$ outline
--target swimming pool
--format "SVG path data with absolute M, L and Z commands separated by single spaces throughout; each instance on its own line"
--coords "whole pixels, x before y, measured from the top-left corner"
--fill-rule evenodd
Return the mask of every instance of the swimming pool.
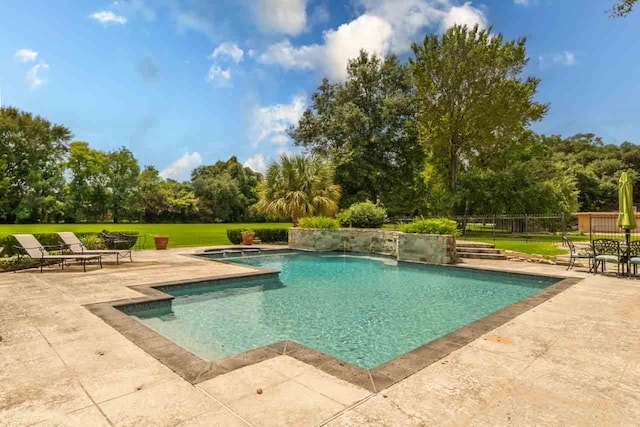
M 447 267 L 398 263 L 394 260 L 380 257 L 330 254 L 291 253 L 228 258 L 232 262 L 282 271 L 279 276 L 266 276 L 228 283 L 213 282 L 164 290 L 175 297 L 170 308 L 142 311 L 133 314 L 143 323 L 204 359 L 213 360 L 284 340 L 292 340 L 365 369 L 372 368 L 381 364 L 553 284 L 560 279 Z

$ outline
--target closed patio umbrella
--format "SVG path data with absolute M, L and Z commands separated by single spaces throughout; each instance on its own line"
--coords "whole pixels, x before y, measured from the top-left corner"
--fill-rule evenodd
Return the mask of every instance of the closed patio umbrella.
M 633 206 L 633 187 L 627 172 L 623 172 L 619 180 L 619 213 L 617 221 L 617 225 L 625 230 L 625 234 L 627 246 L 629 249 L 630 239 L 630 230 L 635 229 L 636 225 L 635 212 Z

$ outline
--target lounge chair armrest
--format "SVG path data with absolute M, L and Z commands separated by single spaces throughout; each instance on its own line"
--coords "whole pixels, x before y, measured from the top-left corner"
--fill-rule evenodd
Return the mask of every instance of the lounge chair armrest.
M 64 249 L 69 247 L 70 246 L 62 243 L 61 244 L 51 245 L 44 245 L 43 247 L 46 249 Z

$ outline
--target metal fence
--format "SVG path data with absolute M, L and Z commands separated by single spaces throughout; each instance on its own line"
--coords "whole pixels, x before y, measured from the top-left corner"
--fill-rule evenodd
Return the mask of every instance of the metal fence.
M 617 213 L 594 213 L 588 215 L 586 218 L 582 217 L 578 227 L 580 233 L 589 236 L 589 240 L 592 241 L 595 239 L 610 239 L 625 240 L 625 230 L 617 226 Z M 640 229 L 629 230 L 630 240 L 640 240 Z M 640 217 L 635 219 L 640 227 Z
M 458 222 L 459 237 L 468 240 L 478 239 L 485 240 L 489 239 L 496 240 L 532 241 L 561 241 L 567 230 L 567 219 L 563 214 L 553 215 L 524 214 L 522 215 L 496 215 L 462 216 L 449 218 Z

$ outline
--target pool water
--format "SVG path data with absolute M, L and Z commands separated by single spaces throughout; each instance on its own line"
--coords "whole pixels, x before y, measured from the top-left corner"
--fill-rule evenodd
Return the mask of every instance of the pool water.
M 364 368 L 372 368 L 480 318 L 555 283 L 558 279 L 473 270 L 452 267 L 417 265 L 396 262 L 390 259 L 374 257 L 295 253 L 244 257 L 230 261 L 282 271 L 279 276 L 255 278 L 240 282 L 168 290 L 176 297 L 170 309 L 134 313 L 142 322 L 173 341 L 203 358 L 213 360 L 283 340 L 291 340 Z

